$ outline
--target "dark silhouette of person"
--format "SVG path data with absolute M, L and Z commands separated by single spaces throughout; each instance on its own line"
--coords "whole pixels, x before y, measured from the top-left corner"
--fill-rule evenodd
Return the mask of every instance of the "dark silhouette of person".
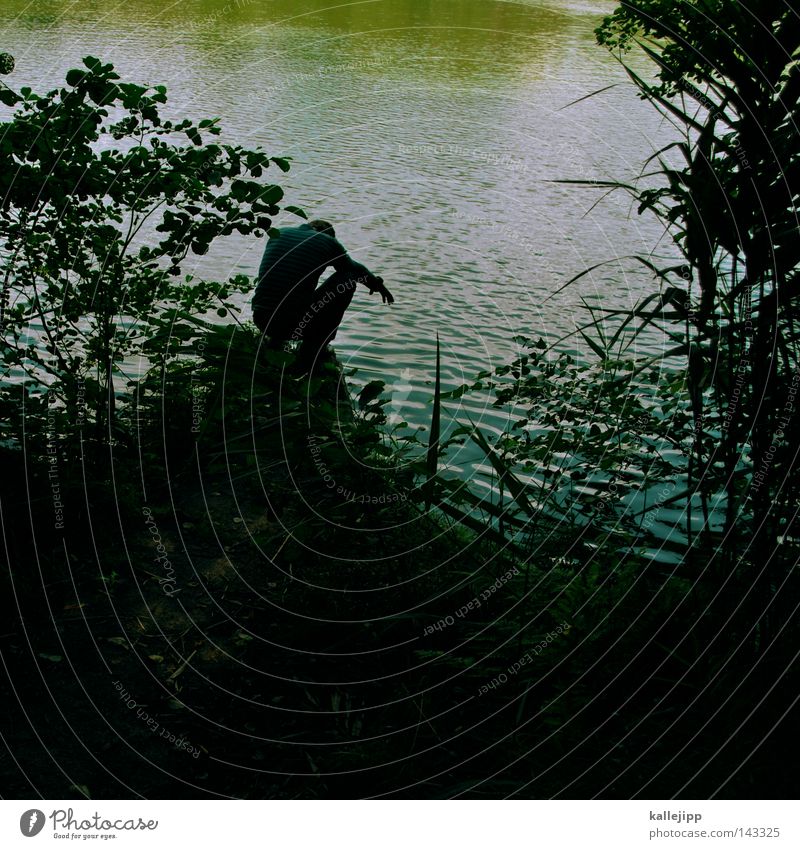
M 382 280 L 363 265 L 353 260 L 336 238 L 333 226 L 326 221 L 314 220 L 300 226 L 280 229 L 279 234 L 270 238 L 264 251 L 252 304 L 254 321 L 272 347 L 280 347 L 291 341 L 301 341 L 297 356 L 299 366 L 311 369 L 335 335 L 359 283 L 365 286 L 371 293 L 380 292 L 384 303 L 391 304 L 394 300 Z M 319 287 L 320 275 L 331 265 L 335 272 Z

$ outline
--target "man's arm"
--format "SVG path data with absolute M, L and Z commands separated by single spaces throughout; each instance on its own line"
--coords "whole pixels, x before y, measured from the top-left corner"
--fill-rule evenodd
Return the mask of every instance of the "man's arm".
M 384 303 L 390 304 L 394 303 L 394 298 L 385 286 L 382 278 L 372 273 L 367 267 L 351 258 L 341 244 L 337 240 L 332 239 L 338 250 L 337 256 L 330 263 L 337 272 L 346 272 L 351 274 L 370 291 L 371 295 L 378 291 L 381 295 Z

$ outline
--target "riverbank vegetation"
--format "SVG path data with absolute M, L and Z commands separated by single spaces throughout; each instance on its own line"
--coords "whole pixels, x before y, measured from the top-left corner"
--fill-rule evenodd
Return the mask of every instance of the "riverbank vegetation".
M 796 721 L 798 360 L 797 317 L 798 23 L 787 5 L 640 2 L 623 5 L 598 28 L 598 40 L 624 61 L 628 50 L 642 51 L 654 61 L 650 79 L 630 70 L 632 84 L 675 127 L 675 141 L 644 164 L 640 182 L 586 184 L 586 191 L 628 191 L 641 214 L 658 215 L 673 244 L 674 262 L 632 257 L 653 272 L 654 292 L 626 314 L 588 303 L 580 336 L 594 355 L 589 363 L 532 338 L 519 359 L 462 387 L 435 386 L 428 431 L 385 427 L 381 384 L 372 382 L 353 400 L 335 362 L 310 379 L 294 374 L 292 353 L 266 349 L 234 305 L 249 280 L 204 281 L 183 275 L 184 261 L 229 234 L 267 235 L 284 196 L 277 177 L 290 167 L 286 158 L 217 142 L 217 121 L 169 121 L 166 92 L 121 81 L 111 66 L 89 56 L 49 95 L 2 87 L 0 100 L 15 113 L 0 129 L 0 239 L 3 261 L 2 509 L 9 568 L 4 577 L 5 740 L 4 785 L 10 797 L 490 797 L 792 797 Z M 444 424 L 441 400 L 486 390 L 515 413 L 515 426 L 493 439 L 468 419 Z M 468 439 L 485 454 L 497 485 L 492 493 L 447 473 L 447 456 Z M 661 358 L 640 361 L 631 355 L 638 335 L 658 332 L 665 342 Z

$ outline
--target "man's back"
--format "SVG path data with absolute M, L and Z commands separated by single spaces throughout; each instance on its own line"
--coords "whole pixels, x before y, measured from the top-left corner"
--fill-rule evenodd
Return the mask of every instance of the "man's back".
M 269 239 L 260 266 L 257 286 L 252 302 L 254 311 L 265 312 L 271 315 L 277 310 L 286 315 L 302 315 L 306 309 L 309 298 L 326 267 L 347 256 L 345 250 L 336 239 L 303 223 L 300 227 L 281 228 L 279 236 Z
M 280 229 L 279 233 L 268 241 L 260 267 L 257 285 L 252 304 L 254 324 L 269 338 L 269 345 L 288 340 L 303 340 L 302 348 L 318 352 L 335 337 L 337 329 L 358 285 L 363 285 L 372 293 L 379 292 L 385 304 L 394 301 L 382 280 L 350 257 L 336 239 L 332 224 L 321 219 L 297 227 Z M 317 289 L 320 276 L 329 265 L 337 271 Z

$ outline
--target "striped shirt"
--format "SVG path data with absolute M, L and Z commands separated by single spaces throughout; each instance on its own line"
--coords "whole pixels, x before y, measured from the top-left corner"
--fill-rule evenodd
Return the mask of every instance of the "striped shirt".
M 338 271 L 349 271 L 364 276 L 364 282 L 373 277 L 366 267 L 352 260 L 342 245 L 332 236 L 318 231 L 306 224 L 297 227 L 280 229 L 280 234 L 268 240 L 259 269 L 258 280 L 252 303 L 253 310 L 272 316 L 278 313 L 288 319 L 302 316 L 306 310 L 322 273 L 328 266 L 332 266 Z

